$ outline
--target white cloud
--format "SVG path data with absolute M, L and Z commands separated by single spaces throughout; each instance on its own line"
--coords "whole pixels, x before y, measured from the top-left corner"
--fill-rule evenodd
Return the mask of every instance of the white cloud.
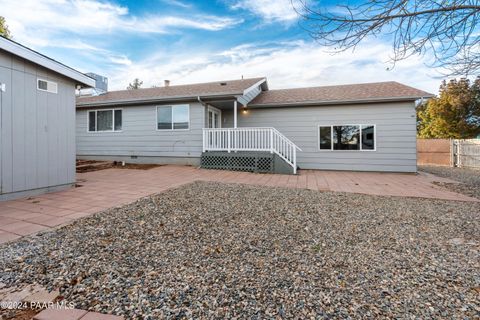
M 196 16 L 189 18 L 177 17 L 173 16 L 159 17 L 154 16 L 145 18 L 142 21 L 137 19 L 125 24 L 123 27 L 127 30 L 149 33 L 168 33 L 173 28 L 189 28 L 213 31 L 221 30 L 242 22 L 241 20 L 225 17 L 220 17 L 208 15 L 204 15 L 200 16 Z
M 74 55 L 59 60 L 76 67 L 108 76 L 111 89 L 124 89 L 135 76 L 142 79 L 146 86 L 162 84 L 164 79 L 171 79 L 173 84 L 179 84 L 245 77 L 268 76 L 270 88 L 280 88 L 394 80 L 436 93 L 440 82 L 439 74 L 423 64 L 427 59 L 413 58 L 399 62 L 393 71 L 386 71 L 390 47 L 384 43 L 372 41 L 362 43 L 354 53 L 348 51 L 333 56 L 316 43 L 301 41 L 258 43 L 247 43 L 224 50 L 206 51 L 205 46 L 193 44 L 175 44 L 165 49 L 152 50 L 153 54 L 144 59 L 144 53 L 135 55 L 128 49 L 131 56 L 110 45 L 111 40 L 128 32 L 136 37 L 136 33 L 162 33 L 181 28 L 191 28 L 207 30 L 218 30 L 232 26 L 239 22 L 228 17 L 208 16 L 199 16 L 184 17 L 158 14 L 145 16 L 132 16 L 126 7 L 98 0 L 14 0 L 0 0 L 1 14 L 5 16 L 16 41 L 35 48 L 70 48 Z M 290 22 L 296 20 L 296 13 L 291 9 L 290 0 L 266 1 L 235 0 L 238 9 L 250 10 L 268 21 Z
M 197 29 L 215 31 L 231 27 L 241 22 L 241 20 L 227 17 L 208 15 L 193 15 L 187 16 L 169 15 L 160 11 L 153 14 L 139 16 L 130 14 L 128 8 L 111 2 L 99 0 L 6 0 L 0 0 L 0 14 L 6 18 L 14 40 L 41 51 L 50 48 L 64 48 L 71 49 L 76 57 L 81 57 L 81 61 L 76 61 L 74 65 L 91 65 L 90 70 L 96 70 L 109 69 L 116 66 L 129 66 L 133 63 L 125 53 L 118 53 L 106 48 L 119 37 L 137 37 L 141 34 L 163 34 L 176 32 L 180 29 Z
M 183 8 L 191 8 L 192 6 L 193 5 L 177 0 L 160 0 L 164 3 L 168 5 L 175 6 Z
M 290 0 L 274 0 L 276 1 L 268 0 L 237 0 L 231 4 L 231 9 L 241 9 L 249 11 L 254 14 L 260 17 L 267 23 L 274 22 L 292 22 L 298 19 L 298 15 L 294 9 Z M 298 0 L 293 1 L 294 6 L 298 9 L 301 6 Z
M 398 63 L 392 71 L 386 71 L 390 47 L 384 44 L 375 42 L 365 43 L 356 49 L 355 53 L 349 52 L 333 55 L 325 51 L 325 49 L 311 42 L 295 41 L 296 42 L 259 44 L 245 44 L 218 53 L 205 52 L 194 55 L 190 52 L 184 55 L 179 54 L 174 57 L 163 55 L 156 55 L 142 62 L 135 62 L 128 67 L 111 70 L 108 75 L 111 79 L 109 83 L 112 89 L 123 89 L 133 78 L 137 77 L 143 80 L 146 86 L 162 84 L 164 79 L 171 79 L 172 85 L 198 82 L 213 81 L 232 78 L 266 76 L 269 82 L 270 88 L 282 88 L 340 84 L 385 81 L 395 80 L 436 94 L 440 82 L 439 73 L 424 65 L 424 59 L 411 59 Z
M 45 45 L 49 37 L 60 34 L 70 33 L 78 35 L 113 35 L 121 32 L 140 33 L 168 33 L 181 28 L 190 28 L 215 31 L 231 27 L 242 22 L 234 18 L 204 15 L 175 16 L 159 13 L 146 16 L 135 16 L 130 14 L 128 8 L 111 2 L 96 0 L 45 0 L 41 1 L 33 0 L 0 0 L 1 15 L 5 17 L 15 39 L 34 45 Z

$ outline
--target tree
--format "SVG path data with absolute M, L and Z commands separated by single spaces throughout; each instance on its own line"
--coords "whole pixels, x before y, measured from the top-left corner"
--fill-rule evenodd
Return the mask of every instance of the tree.
M 143 81 L 142 81 L 137 78 L 135 78 L 131 84 L 130 82 L 127 88 L 129 90 L 133 90 L 140 89 L 143 84 Z
M 433 54 L 432 67 L 444 67 L 448 75 L 466 75 L 474 73 L 480 70 L 480 23 L 480 5 L 479 1 L 463 0 L 439 1 L 435 0 L 365 0 L 361 4 L 329 6 L 325 9 L 316 9 L 307 4 L 307 0 L 291 0 L 292 5 L 301 17 L 305 28 L 313 38 L 325 45 L 334 47 L 334 51 L 339 52 L 354 48 L 362 41 L 369 36 L 378 37 L 385 37 L 392 43 L 393 53 L 391 60 L 393 68 L 396 62 L 407 58 L 413 55 L 420 55 L 429 52 Z
M 11 33 L 6 22 L 5 18 L 2 16 L 0 16 L 0 36 L 2 36 L 8 39 L 11 39 Z
M 443 81 L 440 88 L 439 96 L 429 100 L 426 104 L 422 105 L 417 108 L 417 121 L 419 138 L 449 138 L 458 139 L 475 138 L 480 132 L 480 78 L 477 78 L 472 84 L 468 79 L 452 80 L 448 82 Z

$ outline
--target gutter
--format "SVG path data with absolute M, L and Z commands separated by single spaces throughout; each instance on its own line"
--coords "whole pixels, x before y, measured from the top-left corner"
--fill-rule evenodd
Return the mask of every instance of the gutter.
M 128 105 L 149 104 L 157 103 L 162 102 L 169 102 L 198 101 L 198 96 L 179 96 L 175 97 L 155 98 L 148 98 L 121 100 L 108 101 L 84 102 L 84 103 L 77 101 L 85 98 L 80 98 L 77 100 L 76 107 L 79 108 L 97 107 L 104 106 L 111 106 L 120 105 L 124 106 Z M 221 94 L 223 95 L 212 95 L 202 98 L 213 99 L 227 99 L 236 100 L 236 94 L 231 94 L 227 95 Z
M 249 104 L 249 108 L 258 108 L 281 107 L 308 106 L 334 105 L 357 104 L 375 103 L 386 102 L 394 102 L 415 101 L 419 99 L 426 99 L 434 97 L 433 96 L 415 97 L 386 98 L 368 99 L 346 100 L 333 100 L 327 101 L 323 100 L 315 101 L 293 102 L 283 103 L 255 104 Z

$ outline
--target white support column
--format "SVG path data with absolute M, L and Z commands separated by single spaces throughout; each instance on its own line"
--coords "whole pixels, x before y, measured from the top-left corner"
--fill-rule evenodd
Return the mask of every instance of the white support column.
M 234 128 L 237 128 L 237 100 L 235 100 L 234 103 Z

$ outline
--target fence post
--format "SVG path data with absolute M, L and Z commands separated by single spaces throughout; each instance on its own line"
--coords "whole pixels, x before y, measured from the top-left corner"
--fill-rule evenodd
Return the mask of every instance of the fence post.
M 457 140 L 457 165 L 458 167 L 462 167 L 463 166 L 462 161 L 462 142 L 461 140 Z
M 455 167 L 455 156 L 454 143 L 454 139 L 450 139 L 450 167 Z
M 204 129 L 202 130 L 203 142 L 203 152 L 206 152 L 206 130 Z

